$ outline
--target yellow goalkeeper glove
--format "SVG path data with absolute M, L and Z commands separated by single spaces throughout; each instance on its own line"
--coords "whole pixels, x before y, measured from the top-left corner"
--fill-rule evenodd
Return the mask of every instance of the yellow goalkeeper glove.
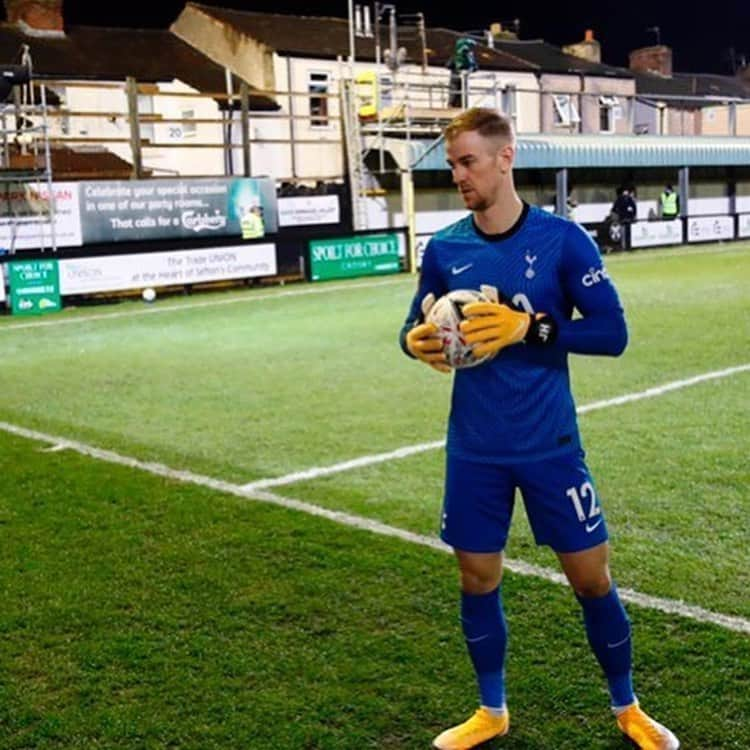
M 522 342 L 544 345 L 552 343 L 556 337 L 557 329 L 554 320 L 544 313 L 533 315 L 515 310 L 504 303 L 490 302 L 474 302 L 463 307 L 463 313 L 466 318 L 459 326 L 467 342 L 472 345 L 474 356 L 481 357 L 491 354 L 496 354 L 503 348 Z
M 406 347 L 412 356 L 427 364 L 437 371 L 444 373 L 448 373 L 452 371 L 446 361 L 442 341 L 437 335 L 438 329 L 434 323 L 422 323 L 415 326 L 408 331 L 405 338 Z M 430 309 L 434 305 L 435 299 L 434 294 L 428 293 L 421 302 L 422 319 L 425 319 Z

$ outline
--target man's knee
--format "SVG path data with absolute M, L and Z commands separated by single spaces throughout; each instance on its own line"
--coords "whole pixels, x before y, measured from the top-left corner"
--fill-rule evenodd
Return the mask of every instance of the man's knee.
M 461 591 L 471 594 L 483 594 L 491 592 L 500 585 L 502 577 L 502 557 L 501 553 L 485 554 L 468 553 L 456 551 L 459 564 Z
M 583 576 L 571 583 L 575 592 L 579 597 L 586 598 L 596 598 L 605 596 L 610 591 L 612 584 L 611 578 L 608 571 L 600 571 L 596 575 L 588 576 Z
M 460 580 L 461 590 L 466 593 L 473 594 L 482 594 L 491 592 L 500 585 L 501 578 L 500 574 L 490 576 L 467 571 L 461 570 L 460 575 Z
M 558 557 L 568 580 L 574 591 L 579 597 L 590 598 L 605 596 L 609 591 L 612 584 L 609 567 L 609 544 L 605 542 L 597 546 L 587 550 L 571 553 L 558 553 Z

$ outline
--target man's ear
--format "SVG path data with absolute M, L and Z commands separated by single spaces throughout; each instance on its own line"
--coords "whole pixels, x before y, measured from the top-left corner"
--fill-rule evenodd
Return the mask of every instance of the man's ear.
M 506 173 L 512 169 L 515 156 L 515 146 L 511 143 L 507 143 L 500 148 L 499 154 L 502 172 Z

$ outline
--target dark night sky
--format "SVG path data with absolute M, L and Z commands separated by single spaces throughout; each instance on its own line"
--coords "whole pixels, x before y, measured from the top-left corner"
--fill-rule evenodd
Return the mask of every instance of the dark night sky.
M 732 58 L 737 62 L 744 56 L 750 63 L 750 2 L 746 0 L 716 0 L 707 3 L 665 2 L 638 0 L 610 2 L 580 0 L 576 2 L 536 3 L 528 0 L 491 3 L 476 2 L 469 6 L 460 6 L 460 12 L 436 9 L 438 2 L 395 3 L 398 15 L 424 11 L 428 26 L 441 26 L 458 30 L 476 30 L 488 27 L 493 20 L 509 25 L 515 17 L 521 21 L 521 38 L 541 38 L 558 46 L 582 40 L 586 28 L 592 28 L 602 47 L 602 61 L 613 65 L 627 66 L 629 50 L 656 43 L 656 35 L 649 27 L 659 26 L 661 42 L 672 47 L 674 71 L 732 74 Z M 63 0 L 66 23 L 81 25 L 110 25 L 136 28 L 167 27 L 185 5 L 181 0 L 135 0 L 123 3 L 92 2 L 84 0 Z M 236 9 L 304 15 L 324 15 L 347 18 L 348 0 L 321 2 L 291 2 L 282 0 L 202 0 L 203 4 Z M 700 5 L 700 12 L 687 11 L 689 5 Z M 443 1 L 440 5 L 456 5 Z

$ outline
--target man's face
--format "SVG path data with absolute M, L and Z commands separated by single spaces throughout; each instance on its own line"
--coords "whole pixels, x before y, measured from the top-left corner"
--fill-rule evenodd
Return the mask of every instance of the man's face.
M 452 172 L 452 176 L 467 208 L 473 211 L 484 211 L 494 204 L 499 196 L 503 180 L 507 178 L 512 162 L 513 149 L 511 145 L 499 143 L 496 139 L 486 138 L 475 131 L 461 133 L 448 143 L 446 148 L 447 160 Z

